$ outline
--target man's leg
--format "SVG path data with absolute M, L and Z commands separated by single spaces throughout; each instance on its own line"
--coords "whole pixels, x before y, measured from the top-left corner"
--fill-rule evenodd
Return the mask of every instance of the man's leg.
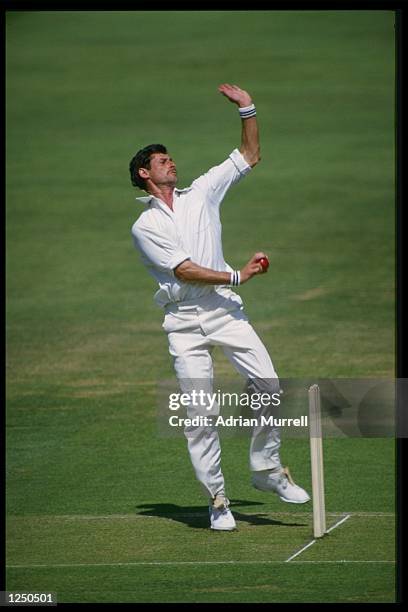
M 214 426 L 200 425 L 196 426 L 190 425 L 184 429 L 191 461 L 197 478 L 209 500 L 209 510 L 210 526 L 212 530 L 231 531 L 236 528 L 235 520 L 229 508 L 229 501 L 226 496 L 224 479 L 221 469 L 221 451 L 218 432 Z M 195 333 L 175 332 L 169 334 L 169 347 L 174 359 L 174 365 L 181 391 L 193 397 L 192 392 L 196 390 L 196 399 L 201 391 L 212 396 L 213 390 L 213 370 L 211 354 L 211 348 L 207 343 L 204 336 Z M 206 409 L 210 406 L 207 400 L 200 400 L 187 405 L 187 417 L 192 419 L 197 416 L 216 418 L 219 412 L 219 406 L 215 403 L 210 405 L 211 410 Z
M 247 389 L 249 393 L 267 393 L 271 395 L 279 393 L 280 389 L 278 377 L 267 350 L 253 328 L 246 320 L 232 320 L 223 330 L 223 339 L 230 344 L 222 346 L 224 353 L 238 372 L 242 374 L 248 381 Z M 263 406 L 253 415 L 258 418 L 259 424 L 253 427 L 250 447 L 249 458 L 251 471 L 272 470 L 278 470 L 282 468 L 279 452 L 281 442 L 279 428 L 261 425 L 261 416 L 270 417 L 273 406 Z
M 221 332 L 217 334 L 217 344 L 221 345 L 226 355 L 237 370 L 248 379 L 249 387 L 252 392 L 265 393 L 272 395 L 279 392 L 279 382 L 267 350 L 246 318 L 241 311 L 229 317 L 229 322 L 224 325 Z M 282 467 L 279 453 L 280 445 L 280 435 L 279 428 L 261 424 L 259 419 L 261 415 L 270 416 L 272 406 L 267 406 L 257 411 L 257 415 L 259 424 L 253 428 L 250 449 L 250 468 L 252 472 L 252 483 L 254 487 L 263 491 L 272 491 L 278 494 L 281 500 L 292 503 L 304 503 L 310 500 L 309 495 L 300 487 L 294 483 L 287 468 Z
M 192 332 L 173 332 L 168 335 L 170 353 L 173 357 L 175 370 L 181 392 L 191 394 L 193 390 L 199 394 L 201 390 L 206 394 L 213 394 L 213 369 L 210 346 L 203 335 Z M 186 426 L 184 432 L 187 439 L 188 450 L 195 473 L 206 495 L 212 499 L 225 490 L 224 478 L 221 469 L 221 449 L 217 430 L 213 427 L 207 426 Z M 219 407 L 215 404 L 210 413 L 207 409 L 208 403 L 197 402 L 198 406 L 191 403 L 186 407 L 187 417 L 192 419 L 196 416 L 213 416 L 218 413 Z

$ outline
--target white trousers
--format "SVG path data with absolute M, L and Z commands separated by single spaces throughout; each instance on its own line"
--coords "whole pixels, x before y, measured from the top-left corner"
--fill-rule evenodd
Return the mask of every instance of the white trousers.
M 256 387 L 262 386 L 261 392 L 279 393 L 279 382 L 268 352 L 249 322 L 243 310 L 242 301 L 239 295 L 228 289 L 223 289 L 223 294 L 216 292 L 192 302 L 184 302 L 167 307 L 163 327 L 168 335 L 169 351 L 173 358 L 176 375 L 182 392 L 190 394 L 193 388 L 198 391 L 202 389 L 207 393 L 213 393 L 213 366 L 211 354 L 214 346 L 219 346 L 235 368 L 248 382 Z M 197 478 L 201 484 L 204 492 L 212 499 L 219 492 L 225 492 L 225 485 L 221 467 L 221 451 L 218 433 L 214 427 L 185 427 L 184 431 L 192 464 Z M 280 437 L 278 428 L 258 424 L 252 429 L 249 456 L 250 470 L 255 471 L 280 468 L 281 464 L 279 455 Z M 187 405 L 187 417 L 194 417 L 197 413 L 197 408 Z M 262 414 L 262 408 L 257 415 Z

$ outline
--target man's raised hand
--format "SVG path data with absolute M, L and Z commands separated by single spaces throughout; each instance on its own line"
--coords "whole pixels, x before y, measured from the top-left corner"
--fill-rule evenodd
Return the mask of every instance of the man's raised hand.
M 218 91 L 232 102 L 236 104 L 241 108 L 249 106 L 253 103 L 249 93 L 235 85 L 225 83 L 218 86 Z

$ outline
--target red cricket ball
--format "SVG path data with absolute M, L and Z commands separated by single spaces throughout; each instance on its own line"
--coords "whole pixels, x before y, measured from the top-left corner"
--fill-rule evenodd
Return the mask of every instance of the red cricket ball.
M 262 267 L 264 271 L 268 271 L 267 270 L 269 266 L 269 262 L 268 258 L 264 257 L 263 257 L 258 260 Z

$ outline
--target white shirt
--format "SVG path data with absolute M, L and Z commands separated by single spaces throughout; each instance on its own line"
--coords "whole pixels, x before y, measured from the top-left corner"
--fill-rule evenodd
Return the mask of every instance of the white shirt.
M 212 168 L 193 182 L 189 188 L 173 190 L 173 211 L 160 199 L 153 196 L 135 198 L 147 206 L 132 227 L 132 234 L 135 247 L 140 251 L 142 260 L 149 272 L 157 281 L 160 287 L 154 297 L 155 302 L 162 307 L 169 303 L 195 299 L 213 292 L 216 287 L 209 285 L 183 282 L 174 275 L 174 268 L 187 259 L 201 266 L 218 271 L 232 271 L 231 267 L 225 262 L 222 249 L 219 207 L 229 188 L 252 169 L 236 148 L 223 163 Z

